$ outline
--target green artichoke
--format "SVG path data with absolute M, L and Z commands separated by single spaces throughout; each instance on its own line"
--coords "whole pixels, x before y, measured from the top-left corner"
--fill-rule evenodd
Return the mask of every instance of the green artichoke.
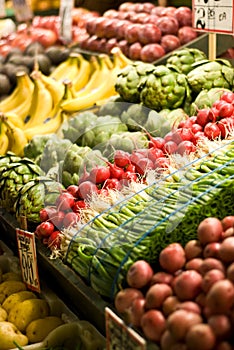
M 1 173 L 0 180 L 0 204 L 10 212 L 14 212 L 14 204 L 17 197 L 20 189 L 24 185 L 36 177 L 44 174 L 41 168 L 31 160 L 27 158 L 23 158 L 13 163 L 8 163 Z
M 96 114 L 90 111 L 84 111 L 86 112 L 81 112 L 76 114 L 70 118 L 67 122 L 62 125 L 62 131 L 64 138 L 68 139 L 73 143 L 81 144 L 81 138 L 86 130 L 87 132 L 87 128 L 91 128 L 95 123 L 98 117 Z
M 127 102 L 123 100 L 120 96 L 113 96 L 105 103 L 101 105 L 98 112 L 98 116 L 102 116 L 109 115 L 120 117 L 120 116 L 124 110 L 125 111 L 129 106 Z
M 116 92 L 117 91 L 124 101 L 134 103 L 140 103 L 140 94 L 138 88 L 139 84 L 146 79 L 149 73 L 150 73 L 155 69 L 154 65 L 150 63 L 146 63 L 138 61 L 136 61 L 128 65 L 121 70 L 117 76 L 115 87 Z
M 212 88 L 224 88 L 228 89 L 233 90 L 234 84 L 234 69 L 229 61 L 224 59 L 217 59 L 213 61 L 207 60 L 200 61 L 193 64 L 193 68 L 187 75 L 188 82 L 190 87 L 192 91 L 195 95 L 199 94 L 201 90 L 209 90 Z
M 17 156 L 12 152 L 8 151 L 5 155 L 0 155 L 0 177 L 4 170 L 7 168 L 8 164 L 20 161 L 21 159 L 21 157 Z
M 40 165 L 41 168 L 47 173 L 52 167 L 56 166 L 59 162 L 59 161 L 63 160 L 66 152 L 70 147 L 72 144 L 71 140 L 61 138 L 56 135 L 52 135 L 45 145 L 44 150 L 41 156 Z
M 129 131 L 138 131 L 142 130 L 142 127 L 145 123 L 148 117 L 148 115 L 150 111 L 150 109 L 140 104 L 135 103 L 137 104 L 130 104 L 127 110 L 122 113 L 120 117 L 123 123 L 127 125 Z
M 52 136 L 51 134 L 47 135 L 37 135 L 32 138 L 25 147 L 24 150 L 24 156 L 33 160 L 37 162 L 38 163 L 39 162 L 38 160 L 44 150 L 44 148 L 47 142 Z
M 191 95 L 189 87 L 186 76 L 173 67 L 169 67 L 164 65 L 158 65 L 151 74 L 149 74 L 146 80 L 140 84 L 139 88 L 141 92 L 140 93 L 140 100 L 144 106 L 159 111 L 163 109 L 169 109 L 182 108 L 186 110 L 190 105 L 191 101 Z
M 185 48 L 179 49 L 173 52 L 167 60 L 165 64 L 174 65 L 179 69 L 181 73 L 186 74 L 187 74 L 193 69 L 192 66 L 193 63 L 203 60 L 207 58 L 206 54 L 202 51 L 196 48 L 192 48 L 186 47 Z
M 58 196 L 61 192 L 64 187 L 60 183 L 53 180 L 45 176 L 40 176 L 33 179 L 27 183 L 22 186 L 19 191 L 15 203 L 14 207 L 17 219 L 25 215 L 29 223 L 34 223 L 36 224 L 40 222 L 40 218 L 39 214 L 41 209 L 48 206 L 55 206 L 56 200 Z

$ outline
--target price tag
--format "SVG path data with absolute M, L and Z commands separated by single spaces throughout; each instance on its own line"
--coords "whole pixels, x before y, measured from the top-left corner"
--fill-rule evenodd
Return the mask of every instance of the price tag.
M 40 286 L 38 273 L 37 262 L 36 252 L 35 237 L 33 233 L 17 228 L 16 231 L 16 235 L 18 246 L 18 250 L 22 275 L 23 280 L 29 289 L 36 291 L 40 293 Z
M 199 31 L 206 32 L 204 31 L 230 34 L 234 33 L 234 0 L 193 0 L 192 6 L 193 10 L 193 28 Z
M 72 16 L 72 12 L 74 5 L 74 0 L 61 0 L 60 3 L 59 15 L 60 19 L 60 30 L 59 34 L 61 41 L 65 44 L 69 44 L 72 40 L 72 20 L 73 22 Z
M 0 0 L 0 18 L 2 18 L 6 16 L 6 13 L 5 0 Z
M 33 13 L 27 1 L 28 0 L 13 0 L 14 15 L 15 15 L 17 21 L 20 22 L 26 22 L 30 21 L 33 17 Z
M 146 350 L 146 340 L 143 338 L 131 328 L 125 325 L 124 321 L 120 318 L 110 309 L 107 306 L 105 309 L 106 331 L 106 336 L 107 346 L 106 350 L 124 350 L 122 349 L 131 350 Z

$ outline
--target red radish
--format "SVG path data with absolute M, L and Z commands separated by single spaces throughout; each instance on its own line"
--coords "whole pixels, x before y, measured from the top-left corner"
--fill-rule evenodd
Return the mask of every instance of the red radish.
M 102 188 L 105 189 L 113 189 L 120 190 L 122 186 L 121 185 L 120 181 L 116 178 L 109 178 L 111 179 L 107 179 L 104 183 Z
M 193 270 L 182 271 L 177 277 L 175 281 L 174 287 L 174 291 L 175 293 L 181 301 L 192 300 L 194 300 L 196 297 L 201 291 L 202 277 L 197 271 Z
M 142 298 L 144 297 L 142 292 L 138 289 L 129 287 L 130 288 L 125 288 L 117 292 L 116 296 L 115 294 L 114 303 L 115 307 L 118 312 L 123 313 L 127 311 L 131 306 L 134 299 L 138 298 Z
M 75 199 L 73 195 L 68 192 L 62 192 L 58 197 L 56 201 L 56 205 L 58 210 L 65 211 L 71 209 L 75 202 Z
M 56 208 L 54 207 L 47 207 L 42 209 L 41 209 L 39 214 L 40 216 L 40 220 L 41 222 L 46 221 L 55 213 L 57 212 Z
M 114 162 L 116 166 L 121 167 L 126 167 L 129 163 L 130 165 L 130 160 L 129 155 L 130 157 L 129 153 L 121 150 L 116 150 L 114 156 Z
M 152 341 L 159 342 L 164 331 L 165 331 L 166 327 L 166 320 L 164 316 L 161 311 L 155 309 L 151 309 L 151 310 L 146 311 L 143 315 L 141 319 L 141 327 L 146 338 Z
M 151 147 L 148 151 L 148 158 L 153 162 L 155 162 L 155 160 L 161 157 L 164 157 L 164 153 L 163 153 L 162 149 L 160 149 L 155 147 Z
M 209 121 L 214 122 L 216 122 L 219 118 L 219 110 L 217 108 L 213 107 L 212 106 L 209 110 Z
M 50 222 L 52 222 L 54 226 L 58 228 L 58 229 L 62 227 L 63 221 L 65 214 L 65 212 L 60 210 L 57 211 L 53 214 L 52 214 L 50 218 Z
M 51 222 L 47 221 L 41 223 L 37 226 L 36 231 L 37 236 L 38 234 L 38 238 L 47 237 L 49 237 L 52 233 L 54 231 L 55 227 Z
M 126 278 L 127 282 L 129 286 L 135 288 L 139 288 L 139 289 L 147 285 L 150 281 L 153 275 L 153 270 L 151 266 L 147 261 L 143 260 L 138 260 L 132 264 L 128 270 Z
M 170 163 L 169 159 L 164 156 L 165 157 L 160 157 L 156 159 L 155 164 L 154 164 L 156 168 L 163 169 L 168 168 L 170 164 Z
M 189 128 L 179 128 L 174 132 L 173 137 L 173 141 L 179 144 L 183 141 L 191 141 L 193 137 L 193 134 Z
M 226 279 L 225 278 L 224 272 L 218 269 L 212 269 L 210 270 L 204 274 L 202 282 L 202 290 L 206 293 L 209 291 L 213 284 L 220 280 Z
M 173 137 L 174 133 L 173 131 L 169 131 L 164 137 L 164 139 L 165 143 L 164 144 L 167 142 L 169 141 L 173 141 Z
M 218 218 L 214 217 L 208 217 L 201 221 L 199 225 L 198 226 L 197 231 L 198 239 L 202 245 L 204 245 L 213 242 L 218 242 L 221 238 L 222 233 L 223 229 L 221 221 Z
M 224 217 L 221 221 L 223 228 L 224 231 L 229 228 L 232 227 L 234 227 L 234 215 L 230 216 L 228 216 Z
M 131 163 L 135 165 L 136 166 L 141 158 L 144 158 L 148 156 L 146 155 L 148 154 L 144 154 L 141 152 L 137 150 L 135 152 L 134 150 L 130 156 L 130 159 Z M 146 150 L 145 150 L 145 153 L 148 151 Z
M 126 173 L 128 170 L 128 172 L 135 173 L 136 172 L 135 165 L 133 164 L 128 164 L 125 169 Z
M 188 154 L 189 154 L 196 151 L 196 148 L 194 144 L 193 143 L 193 142 L 187 140 L 186 142 L 186 140 L 181 142 L 180 143 L 177 148 L 177 151 L 176 152 L 181 155 Z
M 165 141 L 164 148 L 164 152 L 168 154 L 172 154 L 176 153 L 177 149 L 178 146 L 177 146 L 176 142 L 172 141 L 167 141 L 166 143 Z
M 60 248 L 61 240 L 61 232 L 59 231 L 53 231 L 49 237 L 47 243 L 48 247 L 52 250 L 55 248 L 58 249 Z
M 190 117 L 184 120 L 181 120 L 179 123 L 177 127 L 180 128 L 191 128 L 194 123 L 191 119 L 193 117 Z
M 133 300 L 128 312 L 129 312 L 130 323 L 134 326 L 136 327 L 140 327 L 141 323 L 141 319 L 143 315 L 145 312 L 145 298 L 137 298 Z
M 75 198 L 77 197 L 78 189 L 78 185 L 69 185 L 66 189 L 68 193 L 70 193 Z
M 185 252 L 182 246 L 178 243 L 171 243 L 163 249 L 160 253 L 159 258 L 159 262 L 162 268 L 168 272 L 170 273 L 174 273 L 179 270 L 184 266 L 186 261 L 185 256 Z
M 228 118 L 224 118 L 217 122 L 217 126 L 219 127 L 221 133 L 221 137 L 224 138 L 225 138 L 233 131 L 234 127 L 234 118 L 232 117 L 226 117 Z
M 89 199 L 93 194 L 98 193 L 98 189 L 96 185 L 93 182 L 89 181 L 83 181 L 79 186 L 79 188 L 78 193 L 80 198 L 85 199 Z
M 63 220 L 63 226 L 66 228 L 71 226 L 75 224 L 80 220 L 80 216 L 74 212 L 72 211 L 73 212 L 68 212 L 65 216 Z
M 234 93 L 230 91 L 229 93 L 229 91 L 225 91 L 220 98 L 220 99 L 225 101 L 229 103 L 233 103 L 234 101 Z
M 187 242 L 184 247 L 185 255 L 187 260 L 192 260 L 190 259 L 201 257 L 202 255 L 202 247 L 199 241 L 194 239 Z
M 136 168 L 136 172 L 141 175 L 143 175 L 149 170 L 154 169 L 154 163 L 148 158 L 142 158 L 138 161 L 139 162 L 135 164 Z
M 85 200 L 77 200 L 74 204 L 72 208 L 72 211 L 76 213 L 78 213 L 83 209 L 87 208 L 87 204 L 83 201 Z
M 137 181 L 138 179 L 137 175 L 136 174 L 129 171 L 126 171 L 122 176 L 120 182 L 128 183 L 132 181 Z M 122 180 L 126 180 L 127 181 L 122 181 Z
M 86 169 L 86 167 L 84 167 L 83 173 L 80 177 L 78 182 L 78 186 L 79 185 L 83 182 L 88 180 L 89 178 L 89 174 Z
M 199 124 L 198 123 L 194 123 L 194 125 L 193 123 L 191 127 L 191 131 L 194 135 L 195 134 L 200 131 L 203 131 L 203 127 Z
M 207 108 L 203 108 L 205 109 L 200 109 L 198 112 L 196 118 L 197 116 L 196 122 L 203 127 L 209 122 L 209 109 Z
M 198 324 L 202 323 L 202 317 L 197 313 L 185 310 L 186 309 L 180 309 L 176 310 L 168 316 L 167 321 L 167 328 L 171 333 L 172 335 L 177 341 L 184 340 L 187 333 L 190 328 L 195 325 Z
M 204 134 L 208 139 L 213 140 L 221 136 L 221 132 L 217 124 L 216 123 L 208 122 L 204 127 Z
M 195 133 L 193 139 L 193 141 L 195 145 L 204 138 L 206 138 L 206 136 L 205 136 L 203 131 L 199 131 Z
M 109 192 L 108 190 L 110 189 L 102 188 L 98 190 L 98 194 L 104 196 L 104 197 L 108 196 Z
M 162 283 L 156 283 L 152 285 L 151 285 L 147 291 L 145 297 L 145 308 L 147 309 L 151 309 L 160 308 L 167 297 L 172 296 L 172 289 L 168 284 Z
M 97 166 L 90 171 L 89 180 L 95 184 L 100 184 L 104 182 L 109 178 L 110 178 L 110 171 L 109 167 L 103 166 Z
M 222 118 L 230 117 L 232 116 L 234 111 L 234 107 L 233 104 L 223 101 L 223 103 L 219 110 L 219 116 Z
M 160 149 L 162 150 L 165 143 L 165 139 L 161 137 L 153 137 L 149 134 L 150 135 L 149 148 L 154 147 L 152 148 Z

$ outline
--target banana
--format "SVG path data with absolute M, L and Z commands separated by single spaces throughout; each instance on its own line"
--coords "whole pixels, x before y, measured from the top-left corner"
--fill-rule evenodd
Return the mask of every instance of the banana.
M 31 96 L 33 92 L 34 86 L 32 80 L 31 80 L 29 75 L 25 72 L 18 72 L 16 76 L 16 86 L 12 93 L 10 95 L 0 102 L 0 111 L 6 113 L 4 112 L 14 111 L 17 115 L 17 111 L 20 111 L 26 100 L 30 99 Z M 27 104 L 28 106 L 28 101 Z
M 58 65 L 53 71 L 50 75 L 50 77 L 51 77 L 58 81 L 62 81 L 66 79 L 73 81 L 74 78 L 78 75 L 79 71 L 79 58 L 78 60 L 79 54 L 75 53 L 71 53 L 67 59 L 63 62 Z
M 4 117 L 7 121 L 8 120 L 13 124 L 18 127 L 23 128 L 24 124 L 22 120 L 19 118 L 17 114 L 10 112 L 8 112 L 4 113 L 0 112 L 0 119 L 1 121 Z
M 133 63 L 133 61 L 123 54 L 123 53 L 119 47 L 114 47 L 110 52 L 113 58 L 113 60 L 120 68 L 121 69 L 128 65 Z
M 80 54 L 78 57 L 79 63 L 79 71 L 77 75 L 73 80 L 72 82 L 74 90 L 77 91 L 78 91 L 85 87 L 88 82 L 89 81 L 92 69 L 91 64 L 88 60 L 84 58 L 84 56 Z
M 17 127 L 8 120 L 4 119 L 3 122 L 6 126 L 7 127 L 6 134 L 7 135 L 9 140 L 8 151 L 10 151 L 14 153 L 18 156 L 23 157 L 24 153 L 24 148 L 28 142 L 28 140 L 22 128 Z
M 0 155 L 5 155 L 8 150 L 9 144 L 9 139 L 6 133 L 7 128 L 6 127 L 3 123 L 4 122 L 1 122 L 1 126 L 0 139 Z
M 53 105 L 56 106 L 62 99 L 64 95 L 65 88 L 63 83 L 60 81 L 58 81 L 53 78 L 49 76 L 47 76 L 41 73 L 40 76 L 41 79 L 47 89 L 48 89 L 52 96 L 53 101 Z
M 28 115 L 29 119 L 26 121 L 24 126 L 24 130 L 41 124 L 50 114 L 53 108 L 53 98 L 50 92 L 46 87 L 39 75 L 38 75 L 36 70 L 32 75 L 33 80 L 34 84 L 34 90 L 30 107 Z

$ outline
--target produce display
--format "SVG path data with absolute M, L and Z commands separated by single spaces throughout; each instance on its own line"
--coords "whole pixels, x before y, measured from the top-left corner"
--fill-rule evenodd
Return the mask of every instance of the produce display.
M 135 262 L 129 267 L 126 277 L 127 285 L 115 295 L 114 303 L 116 308 L 130 326 L 141 331 L 147 339 L 157 343 L 162 350 L 168 350 L 177 348 L 190 350 L 201 349 L 233 349 L 233 336 L 234 284 L 233 276 L 234 262 L 234 216 L 226 216 L 221 219 L 212 216 L 204 219 L 198 224 L 196 231 L 197 238 L 190 240 L 183 246 L 178 243 L 171 243 L 160 251 L 158 263 L 154 266 L 143 259 Z

